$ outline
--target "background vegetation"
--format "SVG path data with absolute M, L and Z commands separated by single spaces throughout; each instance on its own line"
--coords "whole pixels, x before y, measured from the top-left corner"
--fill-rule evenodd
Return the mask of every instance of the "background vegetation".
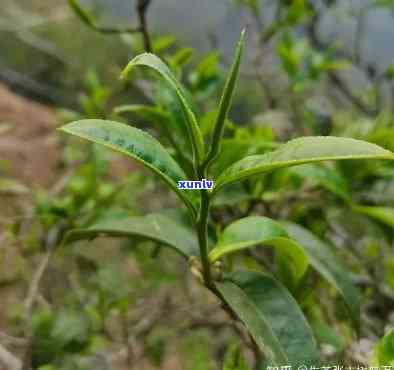
M 206 142 L 212 133 L 218 103 L 241 27 L 247 28 L 247 44 L 235 97 L 226 126 L 221 155 L 211 171 L 215 176 L 241 157 L 273 151 L 284 141 L 302 135 L 332 135 L 366 140 L 394 152 L 394 69 L 391 42 L 394 2 L 387 0 L 365 1 L 249 0 L 227 1 L 103 1 L 59 2 L 5 0 L 0 13 L 0 79 L 10 90 L 52 108 L 25 108 L 31 103 L 0 93 L 0 365 L 6 368 L 61 369 L 266 369 L 266 359 L 240 323 L 229 318 L 215 298 L 201 286 L 192 271 L 173 251 L 136 236 L 120 238 L 101 237 L 60 246 L 68 230 L 83 228 L 100 221 L 136 217 L 145 225 L 144 214 L 165 212 L 180 205 L 176 197 L 138 165 L 97 146 L 55 132 L 56 127 L 76 119 L 99 118 L 130 122 L 154 135 L 186 169 L 190 166 L 189 149 L 182 133 L 180 104 L 169 87 L 143 70 L 135 70 L 127 81 L 118 80 L 121 72 L 131 58 L 148 49 L 163 58 L 186 88 Z M 287 285 L 310 324 L 324 364 L 355 366 L 389 365 L 393 360 L 394 267 L 393 240 L 394 212 L 394 180 L 393 163 L 380 161 L 346 161 L 288 168 L 242 182 L 219 195 L 213 205 L 210 235 L 213 239 L 232 222 L 245 216 L 264 216 L 297 224 L 316 238 L 309 253 L 314 269 L 309 268 L 300 289 Z M 277 275 L 273 251 L 266 248 L 254 248 L 227 259 L 226 264 Z

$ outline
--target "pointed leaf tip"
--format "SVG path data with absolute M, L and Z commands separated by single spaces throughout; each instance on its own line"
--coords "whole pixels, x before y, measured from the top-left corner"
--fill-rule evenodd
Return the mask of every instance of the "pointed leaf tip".
M 284 144 L 277 150 L 260 155 L 254 155 L 246 157 L 233 164 L 221 173 L 215 181 L 215 193 L 223 186 L 234 182 L 243 180 L 251 176 L 266 173 L 278 169 L 304 164 L 332 160 L 378 159 L 393 160 L 394 154 L 388 150 L 371 143 L 355 139 L 339 137 L 330 137 L 311 136 L 294 139 Z
M 124 79 L 135 66 L 140 66 L 147 67 L 157 72 L 161 76 L 176 94 L 179 100 L 181 107 L 186 119 L 186 123 L 190 141 L 191 142 L 194 156 L 198 162 L 203 158 L 205 151 L 203 138 L 195 116 L 186 96 L 185 90 L 181 84 L 176 78 L 166 63 L 153 53 L 144 53 L 137 56 L 130 61 L 123 71 L 121 75 Z
M 233 62 L 225 84 L 219 105 L 218 114 L 216 120 L 212 137 L 210 150 L 204 162 L 204 168 L 208 168 L 210 165 L 219 154 L 221 149 L 221 143 L 224 131 L 225 124 L 232 102 L 232 100 L 237 82 L 243 53 L 245 32 L 242 31 L 237 45 Z

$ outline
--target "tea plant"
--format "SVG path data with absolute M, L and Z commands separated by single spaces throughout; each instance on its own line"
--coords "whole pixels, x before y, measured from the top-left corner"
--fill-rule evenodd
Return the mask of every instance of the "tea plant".
M 224 149 L 231 153 L 232 148 L 223 136 L 234 91 L 239 73 L 244 42 L 243 31 L 236 51 L 235 58 L 228 76 L 212 127 L 204 137 L 201 123 L 197 119 L 188 93 L 165 63 L 154 54 L 144 53 L 132 59 L 121 75 L 125 80 L 136 67 L 144 67 L 156 72 L 177 97 L 183 120 L 171 121 L 168 135 L 184 134 L 183 141 L 186 145 L 175 147 L 173 153 L 178 153 L 184 160 L 176 160 L 162 144 L 148 133 L 129 125 L 112 121 L 93 119 L 76 121 L 61 127 L 62 131 L 110 148 L 136 160 L 160 177 L 185 205 L 189 219 L 182 218 L 182 212 L 161 212 L 142 216 L 119 218 L 104 218 L 83 229 L 75 229 L 67 234 L 64 244 L 101 235 L 124 236 L 137 236 L 171 248 L 187 260 L 194 275 L 220 302 L 231 319 L 242 321 L 258 348 L 265 354 L 264 365 L 317 366 L 321 361 L 312 331 L 299 304 L 311 267 L 339 291 L 346 304 L 354 326 L 358 330 L 360 324 L 359 309 L 359 297 L 350 277 L 327 245 L 301 226 L 290 222 L 258 216 L 243 217 L 222 227 L 223 222 L 216 221 L 214 215 L 215 202 L 224 194 L 231 198 L 230 189 L 240 183 L 247 186 L 261 175 L 266 175 L 278 170 L 305 164 L 333 160 L 373 159 L 388 160 L 394 159 L 393 153 L 378 146 L 364 141 L 341 137 L 300 137 L 270 149 L 264 144 L 262 149 L 256 142 L 251 141 L 252 151 L 264 153 L 238 158 L 223 158 Z M 234 262 L 233 255 L 260 246 L 273 247 L 276 257 L 265 273 L 253 269 L 239 269 Z M 178 182 L 213 179 L 215 185 L 212 190 L 185 190 L 178 187 Z M 234 147 L 236 157 L 241 153 Z M 167 113 L 154 111 L 161 116 Z M 184 152 L 185 148 L 190 148 L 189 152 Z

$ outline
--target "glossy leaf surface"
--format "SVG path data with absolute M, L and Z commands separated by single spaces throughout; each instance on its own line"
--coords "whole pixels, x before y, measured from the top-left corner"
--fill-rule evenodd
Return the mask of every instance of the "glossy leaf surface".
M 179 196 L 193 213 L 195 212 L 193 205 L 193 194 L 190 192 L 178 190 L 178 181 L 185 180 L 186 176 L 184 172 L 160 143 L 150 135 L 143 131 L 127 125 L 117 122 L 92 119 L 94 120 L 83 120 L 70 123 L 60 129 L 65 132 L 105 146 L 119 152 L 127 155 L 140 162 L 160 176 Z
M 224 229 L 223 233 L 219 236 L 219 241 L 215 248 L 210 252 L 209 257 L 212 262 L 217 260 L 226 255 L 259 245 L 265 245 L 274 247 L 277 251 L 278 260 L 280 261 L 283 268 L 291 272 L 290 280 L 297 281 L 304 275 L 308 267 L 308 258 L 302 247 L 294 241 L 290 239 L 285 229 L 278 223 L 266 217 L 247 217 L 236 221 Z
M 223 186 L 234 182 L 243 180 L 251 176 L 266 173 L 273 170 L 288 167 L 304 164 L 329 160 L 364 159 L 394 159 L 393 153 L 378 146 L 367 142 L 348 138 L 332 137 L 303 137 L 290 141 L 274 151 L 260 155 L 249 156 L 235 163 L 228 168 L 216 179 L 214 191 L 218 191 Z

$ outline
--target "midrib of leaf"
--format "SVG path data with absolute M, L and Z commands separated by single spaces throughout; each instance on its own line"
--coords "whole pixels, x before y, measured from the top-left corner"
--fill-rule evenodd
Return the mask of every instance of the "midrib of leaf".
M 137 161 L 150 169 L 161 177 L 174 191 L 181 199 L 185 203 L 189 210 L 193 214 L 194 218 L 196 214 L 196 209 L 191 201 L 185 194 L 185 193 L 179 190 L 177 185 L 173 180 L 163 172 L 150 163 L 141 158 L 133 153 L 126 150 L 124 148 L 118 147 L 106 141 L 102 141 L 95 139 L 88 135 L 84 134 L 80 132 L 76 133 L 68 129 L 66 124 L 66 126 L 60 127 L 59 130 L 67 133 L 87 140 L 93 142 L 111 149 L 115 151 L 126 155 L 131 157 Z M 176 162 L 173 159 L 172 163 L 177 171 L 179 171 L 178 175 L 180 179 L 186 178 L 186 176 Z M 136 128 L 132 128 L 139 131 L 143 135 L 150 136 L 145 132 Z M 130 126 L 117 122 L 117 124 L 123 126 L 128 127 Z
M 259 174 L 263 174 L 273 170 L 288 167 L 305 164 L 318 162 L 325 161 L 348 160 L 363 159 L 380 159 L 384 160 L 389 159 L 394 159 L 394 156 L 388 155 L 377 156 L 375 155 L 346 155 L 342 156 L 337 156 L 315 157 L 303 160 L 292 160 L 278 163 L 273 165 L 269 164 L 262 165 L 249 170 L 241 170 L 238 175 L 234 175 L 230 176 L 225 179 L 220 179 L 225 176 L 225 172 L 219 177 L 215 185 L 213 193 L 216 193 L 219 189 L 225 185 L 228 185 L 237 181 L 241 181 L 251 176 Z M 248 159 L 266 156 L 271 153 L 266 153 L 268 154 L 249 156 L 244 158 L 242 161 Z M 234 163 L 237 164 L 238 162 Z

